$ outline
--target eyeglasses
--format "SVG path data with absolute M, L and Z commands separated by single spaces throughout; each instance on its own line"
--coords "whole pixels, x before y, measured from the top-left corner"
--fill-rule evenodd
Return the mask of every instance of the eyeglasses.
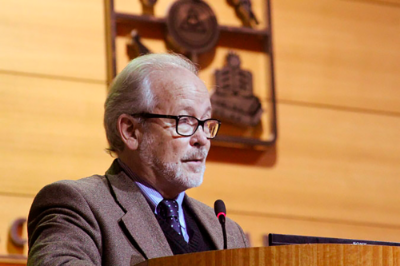
M 220 127 L 221 123 L 218 119 L 212 119 L 200 120 L 195 117 L 191 116 L 183 115 L 178 116 L 147 113 L 140 113 L 138 114 L 132 114 L 131 117 L 154 118 L 159 118 L 176 119 L 176 130 L 177 134 L 187 137 L 191 136 L 198 130 L 199 124 L 202 128 L 208 139 L 213 139 L 217 134 Z

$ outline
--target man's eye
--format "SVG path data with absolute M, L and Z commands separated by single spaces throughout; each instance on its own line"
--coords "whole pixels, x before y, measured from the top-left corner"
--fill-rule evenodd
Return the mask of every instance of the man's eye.
M 179 123 L 182 124 L 191 124 L 193 123 L 192 119 L 191 119 L 188 117 L 182 117 L 181 119 L 180 117 Z
M 186 118 L 180 118 L 179 122 L 182 123 L 187 123 L 188 121 L 188 119 Z

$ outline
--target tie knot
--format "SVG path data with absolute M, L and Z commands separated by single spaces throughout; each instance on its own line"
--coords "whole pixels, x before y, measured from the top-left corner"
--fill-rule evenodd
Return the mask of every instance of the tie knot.
M 174 200 L 166 200 L 164 199 L 158 204 L 157 209 L 158 212 L 161 217 L 165 219 L 173 217 L 173 218 L 177 219 L 179 216 L 179 210 L 178 203 Z
M 181 226 L 179 222 L 179 210 L 178 203 L 174 200 L 167 200 L 163 199 L 158 205 L 157 208 L 157 212 L 160 217 L 164 220 L 169 227 L 170 227 L 180 235 L 182 234 L 181 230 Z

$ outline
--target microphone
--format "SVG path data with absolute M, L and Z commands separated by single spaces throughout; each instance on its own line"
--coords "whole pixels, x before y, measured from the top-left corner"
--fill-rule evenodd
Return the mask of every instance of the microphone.
M 225 224 L 226 210 L 225 205 L 223 201 L 219 199 L 220 200 L 215 201 L 214 206 L 214 210 L 217 217 L 221 225 L 223 233 L 224 247 L 224 249 L 227 249 L 227 240 Z

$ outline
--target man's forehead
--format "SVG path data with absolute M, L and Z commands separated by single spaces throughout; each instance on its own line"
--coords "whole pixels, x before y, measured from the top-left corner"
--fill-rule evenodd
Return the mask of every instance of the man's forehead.
M 205 109 L 201 110 L 199 110 L 197 109 L 192 106 L 184 106 L 181 108 L 178 107 L 179 110 L 185 113 L 190 114 L 196 114 L 197 111 L 202 111 L 202 116 L 207 115 L 211 115 L 211 104 L 207 104 Z
M 189 71 L 185 69 L 175 69 L 175 70 L 159 72 L 153 81 L 151 85 L 153 91 L 159 98 L 174 97 L 189 97 L 194 95 L 197 97 L 210 97 L 209 93 L 205 85 L 202 80 L 195 75 Z M 175 71 L 179 71 L 178 73 L 174 73 Z

